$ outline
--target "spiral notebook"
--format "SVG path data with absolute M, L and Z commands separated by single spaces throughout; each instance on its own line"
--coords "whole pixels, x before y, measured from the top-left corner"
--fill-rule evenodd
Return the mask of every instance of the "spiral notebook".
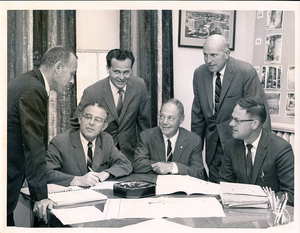
M 106 201 L 107 198 L 108 197 L 96 191 L 90 189 L 86 189 L 75 186 L 72 186 L 66 187 L 54 184 L 49 184 L 47 185 L 48 189 L 48 198 L 52 200 L 55 204 L 53 208 L 69 208 L 82 206 L 98 204 L 103 202 Z M 21 192 L 22 193 L 29 196 L 29 192 L 28 188 L 23 188 L 22 187 Z

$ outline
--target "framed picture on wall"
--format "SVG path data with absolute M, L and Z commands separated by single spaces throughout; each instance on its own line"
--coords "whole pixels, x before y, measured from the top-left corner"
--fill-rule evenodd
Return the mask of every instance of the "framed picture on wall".
M 183 10 L 179 10 L 179 32 L 178 47 L 184 47 L 203 48 L 203 45 L 207 37 L 213 34 L 221 34 L 227 38 L 229 45 L 230 50 L 234 50 L 235 28 L 235 24 L 236 12 L 232 10 L 232 11 L 225 10 L 217 11 L 205 11 Z

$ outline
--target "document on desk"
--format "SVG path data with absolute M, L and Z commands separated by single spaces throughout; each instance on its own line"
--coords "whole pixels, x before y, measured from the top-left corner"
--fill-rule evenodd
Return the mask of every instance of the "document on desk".
M 106 189 L 113 190 L 113 185 L 117 183 L 119 183 L 119 181 L 105 181 L 103 182 L 99 182 L 94 186 L 90 187 L 90 189 L 97 190 L 102 190 Z
M 109 219 L 136 218 L 160 218 L 164 217 L 175 218 L 177 217 L 181 218 L 216 217 L 225 217 L 225 214 L 221 205 L 214 197 L 209 197 L 203 198 L 199 197 L 187 198 L 158 197 L 160 198 L 152 198 L 130 199 L 108 199 L 105 205 L 104 211 L 105 219 Z
M 103 214 L 100 210 L 93 206 L 85 206 L 83 207 L 72 208 L 62 209 L 52 209 L 51 211 L 64 225 L 75 224 L 80 223 L 97 221 L 105 219 Z
M 215 183 L 209 182 L 186 175 L 158 175 L 156 184 L 156 195 L 169 194 L 175 193 L 178 192 L 184 192 L 188 194 L 188 195 L 193 194 L 219 195 L 220 187 L 220 185 Z

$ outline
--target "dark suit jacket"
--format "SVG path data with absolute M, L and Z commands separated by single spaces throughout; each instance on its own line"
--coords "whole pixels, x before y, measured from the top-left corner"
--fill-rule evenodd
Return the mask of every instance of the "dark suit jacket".
M 290 144 L 280 137 L 263 129 L 256 153 L 253 169 L 252 180 L 254 184 L 264 187 L 266 186 L 271 188 L 277 195 L 281 196 L 282 192 L 288 192 L 289 197 L 288 201 L 289 205 L 294 203 L 294 155 Z M 235 139 L 233 138 L 228 141 L 225 146 L 223 161 L 219 172 L 221 177 L 221 181 L 244 183 L 248 183 L 246 168 L 246 159 L 244 141 Z
M 113 137 L 115 145 L 119 144 L 121 150 L 132 163 L 133 161 L 134 151 L 136 147 L 138 133 L 150 127 L 150 105 L 146 87 L 143 79 L 136 77 L 130 77 L 127 84 L 125 96 L 120 118 L 120 120 L 118 120 L 117 112 L 111 90 L 108 77 L 99 81 L 85 89 L 81 100 L 76 110 L 74 117 L 70 122 L 73 128 L 78 128 L 78 121 L 77 117 L 79 113 L 81 113 L 84 105 L 89 102 L 98 102 L 107 108 L 109 114 L 106 122 L 110 125 L 104 130 Z
M 70 129 L 51 139 L 49 146 L 49 148 L 46 154 L 48 183 L 53 183 L 61 185 L 68 186 L 75 176 L 82 176 L 88 173 L 85 155 L 80 138 L 79 130 L 75 131 Z M 115 147 L 111 136 L 105 132 L 101 132 L 97 138 L 95 148 L 92 166 L 92 170 L 95 172 L 105 171 L 109 173 L 114 177 L 119 177 L 128 175 L 133 171 L 132 165 L 128 159 Z
M 15 208 L 18 201 L 20 189 L 26 175 L 31 197 L 32 201 L 36 201 L 47 198 L 47 182 L 45 157 L 47 134 L 47 95 L 44 82 L 42 75 L 38 68 L 28 72 L 12 80 L 8 83 L 7 102 L 7 214 L 11 214 Z
M 228 139 L 232 138 L 232 132 L 229 124 L 231 115 L 236 104 L 240 98 L 251 96 L 255 97 L 264 101 L 268 113 L 268 107 L 266 98 L 255 69 L 248 63 L 229 57 L 227 65 L 224 74 L 220 98 L 220 104 L 217 116 L 213 115 L 213 86 L 212 82 L 213 78 L 213 73 L 209 71 L 208 67 L 204 64 L 197 68 L 194 73 L 193 85 L 194 93 L 194 98 L 192 108 L 192 114 L 191 131 L 199 135 L 202 139 L 206 138 L 206 162 L 208 166 L 211 162 L 215 153 L 218 137 L 219 137 L 223 148 Z M 271 129 L 269 113 L 268 114 L 265 126 L 269 131 Z
M 201 151 L 201 139 L 195 134 L 183 128 L 179 128 L 179 133 L 176 144 L 172 160 L 172 162 L 175 162 L 178 167 L 178 174 L 183 175 L 188 175 L 202 179 L 205 177 L 204 172 L 203 161 Z M 137 146 L 134 157 L 134 173 L 153 173 L 151 166 L 151 164 L 161 161 L 166 161 L 165 152 L 165 146 L 163 136 L 161 131 L 159 127 L 155 127 L 144 131 L 140 134 L 140 139 Z

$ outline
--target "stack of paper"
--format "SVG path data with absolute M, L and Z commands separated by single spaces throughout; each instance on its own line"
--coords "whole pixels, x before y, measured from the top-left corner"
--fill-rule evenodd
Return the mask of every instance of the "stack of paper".
M 222 182 L 220 184 L 220 194 L 222 201 L 225 206 L 239 208 L 267 208 L 268 206 L 268 200 L 267 196 L 260 186 L 256 185 L 236 183 L 232 183 Z

